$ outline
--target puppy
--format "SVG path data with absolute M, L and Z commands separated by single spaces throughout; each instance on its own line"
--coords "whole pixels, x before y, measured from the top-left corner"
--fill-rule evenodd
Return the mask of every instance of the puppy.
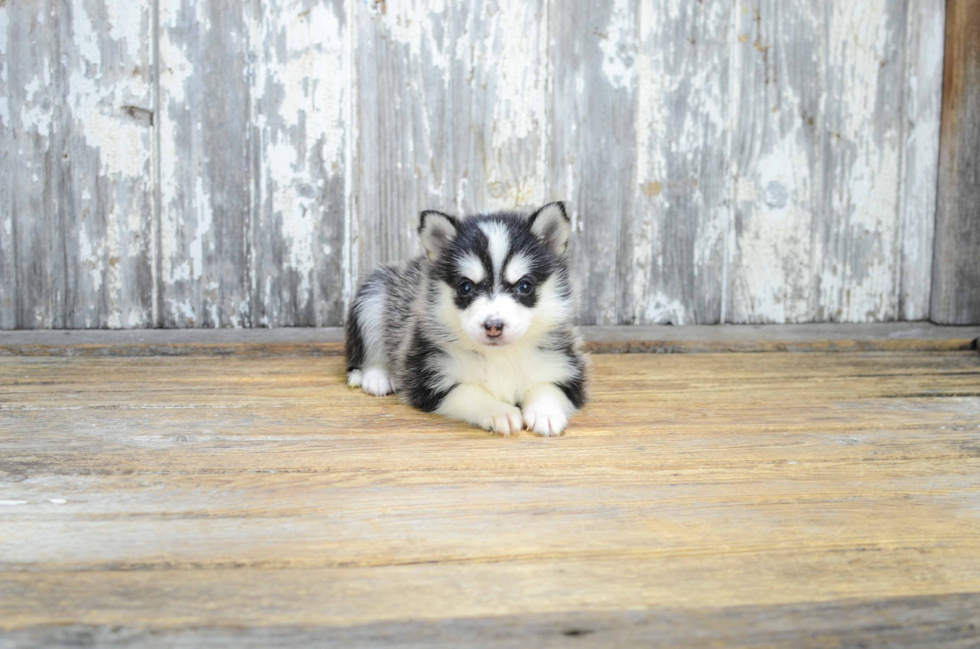
M 457 218 L 435 211 L 422 212 L 419 231 L 426 254 L 402 264 L 382 267 L 368 276 L 351 305 L 346 324 L 347 383 L 379 397 L 397 391 L 410 406 L 467 422 L 504 436 L 526 429 L 542 436 L 562 435 L 569 417 L 585 403 L 585 360 L 573 321 L 575 307 L 566 249 L 571 229 L 563 202 L 545 205 L 531 214 L 504 212 Z

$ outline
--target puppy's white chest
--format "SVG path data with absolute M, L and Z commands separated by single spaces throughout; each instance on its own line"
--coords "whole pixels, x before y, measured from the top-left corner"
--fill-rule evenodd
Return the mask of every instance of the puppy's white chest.
M 560 382 L 564 379 L 565 360 L 558 355 L 533 348 L 532 350 L 515 350 L 511 353 L 486 355 L 472 354 L 460 367 L 461 371 L 456 380 L 465 383 L 474 383 L 481 386 L 499 400 L 514 404 L 521 402 L 529 389 L 535 384 L 545 382 Z

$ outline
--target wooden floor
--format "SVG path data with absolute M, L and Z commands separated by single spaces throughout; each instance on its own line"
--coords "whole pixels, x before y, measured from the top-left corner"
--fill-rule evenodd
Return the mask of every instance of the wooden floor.
M 346 388 L 339 357 L 0 357 L 0 647 L 94 644 L 100 646 L 433 646 L 980 647 L 980 353 L 895 352 L 593 355 L 592 401 L 561 438 L 497 437 Z

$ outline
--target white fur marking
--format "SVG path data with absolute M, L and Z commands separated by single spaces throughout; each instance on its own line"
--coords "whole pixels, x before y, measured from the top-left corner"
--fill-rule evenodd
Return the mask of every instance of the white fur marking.
M 514 256 L 508 264 L 505 270 L 504 277 L 507 283 L 511 284 L 515 284 L 523 277 L 528 274 L 530 267 L 530 260 L 525 254 L 519 254 Z
M 472 302 L 461 314 L 462 329 L 472 341 L 485 345 L 503 346 L 518 341 L 529 329 L 533 320 L 533 315 L 531 310 L 515 301 L 510 295 L 505 294 L 489 298 L 481 296 Z M 487 337 L 484 325 L 488 320 L 501 320 L 504 324 L 503 334 L 497 338 L 491 339 Z
M 497 434 L 505 435 L 518 434 L 523 427 L 523 419 L 520 409 L 510 404 L 498 400 L 483 388 L 474 384 L 462 384 L 450 392 L 440 405 L 436 412 L 443 415 L 463 420 Z
M 469 253 L 459 261 L 458 267 L 461 274 L 476 284 L 480 284 L 485 278 L 485 270 L 481 261 L 473 253 Z
M 506 228 L 502 223 L 492 222 L 480 223 L 480 227 L 488 238 L 488 248 L 492 263 L 494 278 L 499 279 L 501 276 L 503 264 L 509 250 L 510 245 L 508 233 Z
M 569 416 L 575 411 L 574 407 L 561 390 L 552 384 L 544 384 L 537 386 L 529 391 L 527 398 L 528 404 L 522 413 L 526 428 L 535 434 L 543 436 L 559 436 L 565 430 Z
M 395 385 L 391 377 L 385 370 L 378 368 L 372 368 L 364 370 L 361 386 L 364 391 L 375 396 L 384 396 L 395 392 Z

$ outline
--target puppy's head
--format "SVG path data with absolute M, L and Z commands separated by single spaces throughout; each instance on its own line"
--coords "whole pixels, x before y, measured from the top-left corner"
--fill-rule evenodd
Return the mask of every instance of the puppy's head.
M 431 301 L 436 317 L 468 346 L 483 349 L 504 347 L 527 337 L 537 337 L 572 318 L 573 302 L 568 276 L 566 249 L 571 228 L 563 203 L 556 202 L 543 206 L 532 214 L 502 213 L 473 216 L 459 219 L 434 211 L 422 212 L 419 232 L 426 251 L 433 263 Z

